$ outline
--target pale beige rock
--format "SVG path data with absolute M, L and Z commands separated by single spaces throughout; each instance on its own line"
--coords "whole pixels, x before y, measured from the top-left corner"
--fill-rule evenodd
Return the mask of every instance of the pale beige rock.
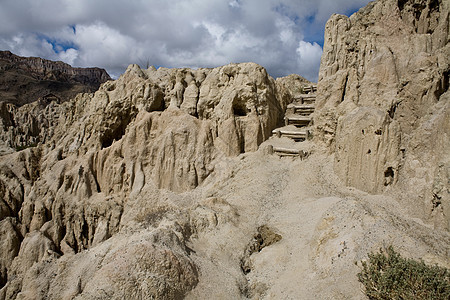
M 443 200 L 436 200 L 431 190 L 438 165 L 449 165 L 448 115 L 449 57 L 449 1 L 402 1 L 386 0 L 373 2 L 350 17 L 333 14 L 326 26 L 324 52 L 322 57 L 319 77 L 316 113 L 314 119 L 316 140 L 325 142 L 335 154 L 335 170 L 346 184 L 372 193 L 393 192 L 401 199 L 410 212 L 439 226 L 450 228 L 448 209 L 448 194 L 443 196 Z
M 194 79 L 192 79 L 188 85 L 184 92 L 183 98 L 184 100 L 180 108 L 184 111 L 191 115 L 196 116 L 196 111 L 199 94 L 199 90 L 196 83 Z
M 166 205 L 151 208 L 153 203 L 142 205 L 149 194 L 160 189 L 182 192 L 190 191 L 203 183 L 214 170 L 214 166 L 219 160 L 245 152 L 257 150 L 259 145 L 282 119 L 283 110 L 280 101 L 288 101 L 287 90 L 281 97 L 274 80 L 258 65 L 249 63 L 230 65 L 214 69 L 187 70 L 155 69 L 142 70 L 133 64 L 119 80 L 106 82 L 95 94 L 81 94 L 68 103 L 47 105 L 43 114 L 33 102 L 18 109 L 11 106 L 3 119 L 9 122 L 6 133 L 24 141 L 25 146 L 30 146 L 30 138 L 35 137 L 42 145 L 4 156 L 1 172 L 2 218 L 11 217 L 18 221 L 17 230 L 21 252 L 17 255 L 18 248 L 2 264 L 2 277 L 13 271 L 15 280 L 8 282 L 1 293 L 7 298 L 55 297 L 64 286 L 64 297 L 73 297 L 82 293 L 86 282 L 93 278 L 122 278 L 126 272 L 142 272 L 124 262 L 124 269 L 115 274 L 114 264 L 87 271 L 75 267 L 81 252 L 88 249 L 101 248 L 124 227 L 133 227 L 135 223 L 156 227 L 161 222 L 167 222 L 169 213 L 178 210 Z M 150 243 L 140 246 L 138 252 L 124 252 L 121 256 L 130 254 L 126 261 L 133 260 L 138 253 L 149 253 L 149 261 L 161 262 L 153 271 L 160 278 L 185 276 L 187 281 L 175 281 L 162 289 L 157 280 L 150 280 L 142 290 L 142 297 L 180 297 L 197 283 L 196 267 L 184 252 L 172 255 L 175 246 L 167 244 L 167 252 Z M 192 235 L 236 221 L 237 212 L 224 201 L 211 199 L 199 204 L 190 204 L 183 213 L 177 212 L 177 223 L 187 227 L 176 234 L 184 242 Z M 47 274 L 45 264 L 58 259 L 59 255 L 75 266 L 58 271 L 56 281 L 49 282 L 38 274 Z M 116 286 L 106 282 L 103 288 L 123 297 L 129 297 L 135 293 L 134 282 L 124 291 L 119 279 Z M 185 269 L 186 275 L 177 275 L 163 266 L 174 258 L 181 263 L 175 269 Z M 101 285 L 94 280 L 85 295 L 96 298 Z M 32 133 L 20 130 L 9 133 L 15 120 Z M 57 285 L 57 281 L 70 281 L 74 273 L 82 277 L 67 285 Z M 130 212 L 140 208 L 146 208 L 137 214 L 141 218 L 135 219 Z M 300 80 L 291 80 L 288 85 L 305 84 Z M 84 260 L 87 265 L 94 262 L 88 258 Z M 17 231 L 8 230 L 5 234 L 10 235 Z M 159 235 L 172 235 L 168 232 Z
M 7 218 L 3 218 L 0 222 L 0 250 L 1 254 L 0 261 L 0 277 L 1 285 L 5 285 L 7 281 L 8 271 L 14 258 L 16 257 L 19 252 L 21 240 L 21 235 L 17 232 L 14 218 L 9 217 Z
M 23 276 L 19 284 L 19 278 L 12 279 L 6 291 L 7 298 L 26 299 L 100 299 L 147 298 L 170 299 L 181 298 L 185 292 L 193 287 L 197 281 L 197 270 L 185 253 L 184 246 L 173 231 L 163 228 L 144 233 L 140 232 L 127 236 L 119 235 L 98 246 L 81 253 L 59 257 L 47 250 L 48 255 L 36 256 L 36 261 L 27 260 L 27 264 L 33 263 L 23 272 Z M 38 247 L 28 249 L 25 245 L 23 249 L 38 254 L 37 249 L 41 249 L 42 238 L 35 235 L 27 245 Z M 21 259 L 26 259 L 19 254 L 14 262 L 17 266 L 25 267 Z M 21 286 L 17 295 L 13 296 L 10 286 Z
M 217 172 L 210 176 L 202 188 L 206 193 L 227 201 L 227 205 L 238 208 L 239 217 L 221 226 L 213 226 L 199 232 L 190 247 L 196 252 L 193 259 L 202 271 L 196 288 L 188 294 L 187 299 L 216 298 L 244 298 L 277 299 L 290 298 L 311 299 L 365 299 L 356 277 L 359 269 L 354 262 L 365 258 L 368 252 L 377 250 L 384 245 L 392 245 L 406 257 L 423 258 L 428 263 L 448 266 L 447 254 L 450 237 L 446 231 L 438 231 L 418 220 L 407 216 L 402 206 L 395 199 L 384 196 L 372 196 L 355 189 L 344 188 L 339 182 L 339 178 L 332 172 L 333 164 L 328 155 L 313 153 L 306 160 L 286 158 L 279 159 L 275 156 L 265 154 L 261 148 L 258 153 L 246 155 L 217 167 Z M 267 227 L 282 238 L 248 255 L 248 245 L 253 243 L 260 227 Z M 246 267 L 239 275 L 237 268 L 242 266 L 243 257 Z M 264 238 L 257 245 L 265 245 Z M 263 146 L 273 141 L 269 140 Z
M 30 269 L 34 264 L 39 262 L 43 259 L 53 254 L 56 248 L 52 241 L 39 231 L 34 231 L 25 237 L 21 243 L 20 248 L 18 255 L 14 260 L 12 267 L 12 274 L 17 274 L 24 273 Z
M 60 111 L 60 105 L 54 101 L 44 106 L 38 101 L 37 101 L 18 108 L 11 104 L 3 102 L 0 103 L 0 129 L 0 140 L 3 145 L 0 151 L 4 151 L 0 154 L 5 154 L 13 152 L 17 150 L 25 148 L 46 142 L 53 136 L 55 127 L 58 122 Z
M 288 104 L 290 104 L 294 98 L 298 97 L 299 95 L 303 94 L 303 87 L 312 85 L 312 83 L 307 80 L 299 75 L 291 74 L 291 75 L 284 77 L 276 79 L 277 90 L 279 91 L 279 96 L 281 100 L 280 103 L 284 112 L 286 109 Z

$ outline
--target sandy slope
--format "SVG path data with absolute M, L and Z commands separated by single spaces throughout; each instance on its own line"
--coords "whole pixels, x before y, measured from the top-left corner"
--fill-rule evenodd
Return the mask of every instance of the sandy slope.
M 48 246 L 49 240 L 41 231 L 29 234 L 12 269 L 23 276 L 14 278 L 0 292 L 0 299 L 12 299 L 15 292 L 25 299 L 40 298 L 59 299 L 61 294 L 70 299 L 98 299 L 147 298 L 154 294 L 167 299 L 180 298 L 186 293 L 188 299 L 365 299 L 356 275 L 359 269 L 353 262 L 367 258 L 367 253 L 391 244 L 404 256 L 423 259 L 427 262 L 449 266 L 450 235 L 407 215 L 402 203 L 385 195 L 372 195 L 343 185 L 333 170 L 334 157 L 318 146 L 307 142 L 294 144 L 310 154 L 305 158 L 280 158 L 266 153 L 266 145 L 289 146 L 290 141 L 271 137 L 255 152 L 245 153 L 233 158 L 220 158 L 215 161 L 214 170 L 199 187 L 183 193 L 177 193 L 146 184 L 139 193 L 131 194 L 124 205 L 118 232 L 103 242 L 93 241 L 91 248 L 72 254 L 66 243 L 61 245 L 67 253 L 61 256 Z M 111 197 L 106 200 L 105 210 L 113 213 L 115 200 Z M 90 197 L 90 206 L 100 205 L 102 198 Z M 98 223 L 97 232 L 101 233 L 103 224 Z
M 431 229 L 407 217 L 395 200 L 384 196 L 372 196 L 356 190 L 343 187 L 332 171 L 332 158 L 319 150 L 306 159 L 281 158 L 262 154 L 265 144 L 283 142 L 272 138 L 261 146 L 258 153 L 245 154 L 236 159 L 225 162 L 199 190 L 205 195 L 221 198 L 237 210 L 239 217 L 233 222 L 218 225 L 215 229 L 199 234 L 199 238 L 194 238 L 191 247 L 195 251 L 194 260 L 200 267 L 200 281 L 197 287 L 188 295 L 188 299 L 234 299 L 246 296 L 255 299 L 364 299 L 361 287 L 356 278 L 358 268 L 353 262 L 363 259 L 368 251 L 390 244 L 406 255 L 448 265 L 449 235 L 444 233 L 436 233 Z M 253 236 L 260 225 L 265 225 L 281 236 L 281 240 L 251 255 L 251 271 L 244 276 L 239 264 Z

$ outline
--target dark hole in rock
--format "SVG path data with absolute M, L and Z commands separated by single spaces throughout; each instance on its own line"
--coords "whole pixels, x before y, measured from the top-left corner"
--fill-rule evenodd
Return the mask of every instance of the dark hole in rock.
M 348 82 L 348 75 L 347 75 L 344 85 L 342 94 L 341 98 L 341 102 L 343 102 L 345 100 L 346 90 Z
M 234 106 L 233 108 L 233 112 L 235 116 L 246 116 L 247 114 L 247 109 L 243 107 L 238 106 Z
M 431 0 L 429 4 L 429 8 L 431 11 L 435 11 L 439 12 L 439 0 Z
M 392 105 L 391 104 L 390 110 L 389 108 L 388 113 L 391 119 L 393 119 L 395 115 L 396 110 L 399 104 L 400 103 L 396 103 Z
M 57 151 L 57 153 L 56 157 L 58 161 L 62 160 L 63 158 L 63 152 L 61 148 L 60 147 Z
M 116 126 L 113 126 L 106 131 L 100 139 L 102 149 L 111 146 L 114 141 L 116 141 L 120 140 L 125 133 L 126 129 L 132 118 L 129 114 L 127 117 L 123 118 L 119 124 L 113 124 Z
M 44 208 L 44 218 L 46 222 L 52 220 L 52 214 L 50 210 L 46 208 Z
M 449 76 L 450 70 L 448 70 L 443 73 L 443 74 L 440 81 L 439 82 L 435 92 L 434 93 L 437 100 L 439 100 L 440 96 L 448 91 L 449 85 Z
M 107 87 L 107 91 L 114 91 L 116 87 L 115 84 L 111 84 L 111 85 Z
M 382 130 L 381 129 L 377 129 L 375 132 L 376 135 L 381 135 L 382 134 Z
M 401 12 L 403 10 L 405 5 L 408 1 L 409 0 L 398 0 L 398 6 Z
M 367 153 L 367 154 L 371 154 L 371 149 L 369 149 Z
M 82 227 L 81 235 L 82 239 L 83 247 L 86 247 L 88 243 L 89 231 L 88 225 L 86 221 L 84 221 Z
M 251 268 L 248 266 L 241 266 L 242 270 L 245 275 L 249 274 L 251 272 Z
M 385 171 L 384 173 L 385 181 L 384 185 L 386 186 L 392 184 L 394 179 L 394 171 L 392 167 L 388 167 Z
M 432 202 L 433 206 L 433 209 L 435 209 L 441 205 L 442 203 L 442 199 L 441 201 L 442 197 L 441 196 L 435 193 L 433 193 L 433 198 Z
M 416 10 L 415 12 L 415 16 L 416 20 L 419 20 L 422 12 L 421 10 Z
M 0 289 L 2 289 L 6 284 L 8 280 L 8 276 L 7 271 L 5 268 L 4 274 L 1 274 L 0 272 Z

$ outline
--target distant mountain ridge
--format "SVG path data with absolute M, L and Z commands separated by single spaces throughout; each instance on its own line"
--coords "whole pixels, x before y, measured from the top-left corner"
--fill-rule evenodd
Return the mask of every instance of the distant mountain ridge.
M 0 51 L 0 101 L 14 104 L 19 106 L 36 101 L 48 97 L 52 99 L 57 98 L 60 102 L 64 102 L 81 92 L 93 92 L 97 90 L 101 84 L 111 79 L 106 70 L 99 68 L 75 68 L 66 63 L 59 61 L 56 62 L 36 57 L 21 57 L 14 54 L 9 51 Z

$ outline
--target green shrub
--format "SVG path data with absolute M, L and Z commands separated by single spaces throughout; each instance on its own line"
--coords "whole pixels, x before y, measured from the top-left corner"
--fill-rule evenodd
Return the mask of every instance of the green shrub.
M 380 249 L 380 253 L 370 253 L 368 261 L 361 261 L 361 272 L 357 274 L 359 282 L 363 284 L 365 292 L 369 299 L 443 299 L 447 300 L 450 299 L 450 272 L 448 269 L 436 266 L 428 266 L 422 261 L 418 261 L 411 259 L 405 259 L 390 246 L 385 250 Z

